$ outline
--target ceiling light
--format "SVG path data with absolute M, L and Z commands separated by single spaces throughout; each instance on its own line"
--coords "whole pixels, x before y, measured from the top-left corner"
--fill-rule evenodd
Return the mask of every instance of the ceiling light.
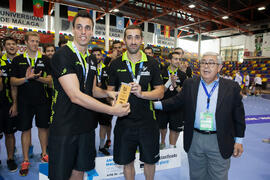
M 119 12 L 119 9 L 114 9 L 113 12 Z
M 196 6 L 193 4 L 191 4 L 187 7 L 191 8 L 195 8 Z
M 223 16 L 222 19 L 226 20 L 226 19 L 230 18 L 227 16 Z
M 103 20 L 105 18 L 102 17 L 99 19 Z
M 266 9 L 266 7 L 264 6 L 260 7 L 259 6 L 258 10 L 261 11 Z

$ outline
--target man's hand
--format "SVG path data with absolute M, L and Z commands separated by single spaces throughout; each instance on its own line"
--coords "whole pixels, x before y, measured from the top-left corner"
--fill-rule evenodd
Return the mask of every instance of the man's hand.
M 10 117 L 14 117 L 18 115 L 17 106 L 17 104 L 14 104 L 14 102 L 9 111 L 9 113 Z
M 112 106 L 113 110 L 113 115 L 120 117 L 128 115 L 128 114 L 130 111 L 130 104 L 128 103 L 124 104 L 114 104 L 116 105 Z
M 38 74 L 34 74 L 34 79 L 37 79 L 42 76 L 41 75 L 42 72 L 41 70 Z
M 109 99 L 113 101 L 112 102 L 115 102 L 116 100 L 116 98 L 118 94 L 118 92 L 112 91 L 107 90 L 106 92 Z M 111 103 L 113 104 L 115 103 Z
M 233 156 L 236 157 L 236 158 L 241 156 L 243 152 L 243 145 L 238 143 L 235 143 L 234 145 L 234 149 Z
M 28 67 L 26 71 L 25 77 L 27 80 L 30 79 L 38 79 L 41 75 L 42 71 L 38 72 L 40 73 L 35 74 L 34 72 L 34 68 L 30 67 Z
M 176 76 L 172 74 L 170 77 L 171 79 L 172 84 L 174 88 L 177 87 L 176 80 L 178 80 L 178 76 Z
M 0 77 L 3 76 L 3 73 L 0 69 Z
M 139 98 L 142 98 L 141 86 L 137 83 L 133 82 L 131 84 L 130 82 L 131 88 L 131 93 L 132 93 Z
M 32 67 L 28 67 L 26 71 L 25 77 L 27 80 L 30 79 L 34 79 L 35 75 L 34 73 L 34 69 Z

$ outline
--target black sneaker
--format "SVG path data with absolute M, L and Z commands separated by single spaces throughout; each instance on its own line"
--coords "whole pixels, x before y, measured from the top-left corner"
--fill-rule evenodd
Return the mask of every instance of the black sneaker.
M 105 148 L 109 149 L 111 145 L 111 140 L 106 140 L 106 142 L 104 146 L 104 148 Z
M 99 151 L 106 156 L 109 156 L 110 155 L 110 151 L 109 153 L 108 150 L 105 148 L 99 148 Z
M 18 168 L 16 163 L 14 159 L 9 159 L 11 160 L 7 160 L 7 165 L 10 172 L 16 172 Z

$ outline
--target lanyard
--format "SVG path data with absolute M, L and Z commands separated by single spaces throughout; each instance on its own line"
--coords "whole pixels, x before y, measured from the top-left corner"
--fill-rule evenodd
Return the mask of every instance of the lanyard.
M 209 109 L 210 99 L 218 84 L 218 82 L 215 82 L 215 83 L 210 92 L 209 94 L 208 91 L 207 91 L 205 83 L 202 81 L 201 82 L 203 87 L 206 94 L 208 98 L 207 99 L 207 112 Z
M 171 76 L 169 69 L 168 71 L 168 75 L 170 78 L 170 74 Z M 178 71 L 177 73 L 178 68 L 176 71 L 177 72 L 173 75 L 177 76 L 177 75 Z
M 38 56 L 38 52 L 37 50 L 34 62 L 33 62 L 31 58 L 31 63 L 28 55 L 28 53 L 26 53 L 26 56 L 29 66 L 34 67 L 36 63 Z
M 9 58 L 7 58 L 8 63 L 11 64 L 11 62 Z
M 80 55 L 78 50 L 73 41 L 72 45 L 80 62 L 83 70 L 84 82 L 84 86 L 86 83 L 87 77 L 89 70 L 88 64 L 85 62 L 85 59 L 83 63 L 81 56 L 82 55 Z M 87 54 L 87 58 L 89 55 L 88 50 L 86 52 Z
M 100 62 L 98 70 L 98 77 L 97 75 L 98 83 L 102 82 L 101 81 L 102 68 L 102 64 Z
M 134 74 L 131 67 L 130 62 L 126 60 L 126 63 L 128 67 L 128 69 L 132 77 L 133 81 L 134 82 L 139 84 L 140 79 L 141 75 L 141 73 L 143 66 L 143 62 L 144 61 L 140 62 L 139 70 L 137 76 L 137 78 L 135 78 Z

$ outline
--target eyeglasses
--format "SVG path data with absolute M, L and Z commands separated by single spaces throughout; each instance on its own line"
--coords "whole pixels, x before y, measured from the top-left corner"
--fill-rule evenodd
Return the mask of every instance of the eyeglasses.
M 200 62 L 201 67 L 202 66 L 206 66 L 207 65 L 212 68 L 213 67 L 216 65 L 219 65 L 219 63 L 211 62 L 207 62 L 204 61 Z

